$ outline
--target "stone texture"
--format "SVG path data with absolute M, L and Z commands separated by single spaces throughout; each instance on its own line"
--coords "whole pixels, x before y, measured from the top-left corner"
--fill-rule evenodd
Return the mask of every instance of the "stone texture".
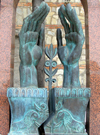
M 80 2 L 80 0 L 75 0 L 75 2 Z
M 75 9 L 78 16 L 80 14 L 79 7 L 75 7 Z M 83 16 L 83 18 L 84 18 L 84 17 Z
M 100 16 L 99 18 L 100 14 L 99 1 L 90 0 L 89 3 L 89 36 L 90 34 L 89 39 L 89 50 L 90 54 L 89 56 L 90 62 L 89 60 L 90 68 L 90 86 L 92 91 L 91 92 L 92 95 L 90 99 L 90 135 L 99 135 L 100 133 L 100 127 L 99 129 L 100 125 L 100 58 L 99 60 L 100 52 L 100 44 L 99 46 L 100 40 Z
M 9 105 L 8 100 L 6 96 L 5 97 L 0 95 L 0 134 L 3 135 L 7 135 L 7 134 L 9 130 L 9 114 L 10 116 L 9 111 Z
M 11 53 L 12 55 L 11 49 L 13 49 L 14 45 L 14 36 L 15 22 L 15 17 L 14 19 L 15 13 L 15 8 L 12 6 L 15 6 L 16 2 L 15 4 L 13 0 L 7 0 L 9 1 L 3 0 L 0 5 L 0 134 L 4 135 L 8 135 L 7 134 L 9 130 L 9 105 L 8 100 L 6 96 L 7 91 L 7 87 L 11 86 L 10 85 L 10 81 L 12 81 L 12 79 L 10 75 L 11 69 L 9 68 L 14 66 L 12 64 L 13 60 L 12 58 L 11 60 Z M 15 1 L 18 2 L 18 0 Z
M 26 2 L 26 0 L 20 0 L 20 2 Z
M 63 86 L 63 76 L 62 75 L 58 75 L 57 78 L 58 87 L 59 86 Z

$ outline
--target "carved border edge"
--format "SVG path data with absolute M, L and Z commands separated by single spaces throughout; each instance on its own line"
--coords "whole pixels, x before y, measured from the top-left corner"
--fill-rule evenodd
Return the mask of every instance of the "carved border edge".
M 10 97 L 8 98 L 13 97 L 24 97 L 28 98 L 35 97 L 33 98 L 38 97 L 43 98 L 47 98 L 47 89 L 45 88 L 15 88 L 11 87 L 13 88 L 8 88 L 7 91 L 7 97 Z
M 48 93 L 46 88 L 15 88 L 11 87 L 13 88 L 8 88 L 7 91 L 7 97 L 25 97 L 29 98 L 30 97 L 34 97 L 34 98 L 36 97 L 47 98 L 48 96 L 47 92 Z M 91 89 L 89 88 L 72 88 L 74 89 L 66 88 L 54 88 L 55 90 L 55 97 L 61 97 L 65 98 L 68 97 L 68 98 L 72 97 L 76 98 L 74 97 L 81 97 L 79 98 L 83 97 L 88 98 L 91 96 Z
M 66 134 L 67 133 L 63 134 L 49 133 L 46 133 L 46 135 L 89 135 L 86 133 L 68 133 Z M 20 133 L 16 134 L 10 133 L 7 135 L 33 135 L 33 134 L 29 133 L 31 134 L 24 134 Z M 35 134 L 34 135 L 38 135 L 39 134 Z
M 69 97 L 69 98 L 72 97 L 81 97 L 79 98 L 83 97 L 88 98 L 91 96 L 91 89 L 89 88 L 71 88 L 73 89 L 67 88 L 55 88 L 55 97 L 64 97 L 62 98 L 66 97 L 64 98 Z

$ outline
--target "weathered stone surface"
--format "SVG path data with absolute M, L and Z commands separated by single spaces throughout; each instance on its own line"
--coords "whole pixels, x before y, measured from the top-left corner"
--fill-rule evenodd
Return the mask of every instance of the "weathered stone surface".
M 75 2 L 80 2 L 80 0 L 75 0 Z

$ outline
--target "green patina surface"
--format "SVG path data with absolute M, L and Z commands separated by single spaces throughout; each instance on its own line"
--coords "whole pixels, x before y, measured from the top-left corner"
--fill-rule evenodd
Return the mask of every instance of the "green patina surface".
M 79 74 L 79 60 L 81 55 L 83 43 L 84 43 L 84 36 L 80 20 L 78 18 L 75 9 L 72 9 L 70 3 L 65 6 L 63 4 L 59 9 L 58 13 L 62 24 L 64 28 L 65 32 L 66 46 L 63 46 L 62 39 L 62 34 L 60 29 L 57 30 L 57 34 L 58 50 L 58 54 L 59 58 L 61 61 L 64 67 L 63 83 L 63 87 L 77 87 L 75 88 L 80 87 Z
M 21 31 L 19 35 L 20 41 L 20 60 L 21 58 L 20 67 L 20 86 L 23 88 L 14 88 L 8 89 L 8 97 L 11 109 L 11 124 L 10 131 L 9 135 L 14 135 L 25 134 L 29 135 L 33 134 L 37 134 L 39 126 L 46 120 L 49 115 L 48 106 L 48 98 L 46 89 L 39 89 L 37 84 L 37 72 L 36 67 L 42 55 L 42 47 L 44 36 L 44 29 L 40 27 L 43 22 L 49 11 L 48 5 L 43 1 L 40 6 L 30 15 L 24 19 L 24 22 Z M 63 88 L 55 88 L 56 112 L 55 117 L 49 122 L 45 128 L 46 133 L 60 134 L 67 135 L 86 135 L 85 126 L 85 113 L 88 102 L 90 95 L 90 89 L 82 89 L 80 85 L 79 76 L 79 61 L 81 54 L 84 41 L 84 36 L 81 24 L 77 16 L 75 9 L 72 9 L 70 4 L 65 5 L 67 6 L 62 5 L 58 12 L 62 25 L 64 26 L 66 42 L 65 48 L 62 43 L 62 36 L 60 28 L 57 31 L 58 53 L 58 55 L 64 67 L 63 84 Z M 50 81 L 50 90 L 52 87 L 52 76 L 57 72 L 54 69 L 54 74 L 49 74 L 49 71 L 45 69 L 45 71 L 49 77 L 46 81 Z M 49 64 L 53 66 L 51 62 L 53 62 L 52 59 L 48 62 L 47 60 L 46 67 Z M 48 57 L 50 54 L 50 51 L 47 50 Z M 53 50 L 53 46 L 51 44 L 51 50 Z M 54 63 L 56 67 L 56 62 L 54 62 Z
M 37 89 L 31 88 L 9 88 L 7 92 L 7 95 L 9 100 L 11 111 L 11 121 L 10 132 L 9 134 L 17 135 L 22 134 L 32 134 L 38 133 L 38 128 L 42 123 L 44 121 L 48 118 L 49 114 L 48 107 L 48 97 L 47 90 L 42 88 L 35 88 Z M 84 133 L 82 134 L 86 133 L 85 128 L 85 114 L 86 108 L 90 95 L 90 90 L 89 88 L 85 89 L 77 89 L 59 88 L 55 88 L 55 93 L 56 109 L 56 113 L 53 119 L 47 124 L 45 128 L 46 134 L 48 133 L 59 134 L 65 134 L 67 135 L 73 133 Z M 81 94 L 80 92 L 81 90 Z
M 48 5 L 44 2 L 42 2 L 40 6 L 33 12 L 27 17 L 24 20 L 24 22 L 21 30 L 19 35 L 20 45 L 19 56 L 20 54 L 20 60 L 21 60 L 19 69 L 20 71 L 20 86 L 23 87 L 38 87 L 37 76 L 37 72 L 36 67 L 39 62 L 42 55 L 44 35 L 44 28 L 41 28 L 41 26 L 49 12 L 50 9 Z

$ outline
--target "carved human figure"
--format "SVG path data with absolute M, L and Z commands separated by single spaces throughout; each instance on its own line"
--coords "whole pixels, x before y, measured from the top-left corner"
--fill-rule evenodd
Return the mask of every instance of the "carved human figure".
M 22 28 L 19 35 L 20 47 L 19 51 L 20 59 L 21 60 L 19 69 L 20 71 L 20 86 L 23 87 L 37 87 L 38 84 L 37 79 L 37 72 L 36 67 L 42 55 L 42 48 L 44 37 L 44 28 L 41 28 L 41 25 L 45 19 L 49 11 L 49 6 L 44 2 L 42 2 L 40 6 L 33 12 L 27 17 L 24 20 Z
M 77 15 L 75 9 L 72 9 L 70 4 L 69 2 L 66 6 L 62 5 L 59 10 L 58 12 L 60 19 L 65 31 L 66 46 L 63 46 L 62 41 L 62 34 L 60 29 L 57 30 L 57 35 L 58 51 L 58 55 L 64 67 L 63 85 L 63 87 L 80 87 L 79 74 L 79 60 L 81 55 L 83 43 L 84 43 L 84 36 L 80 20 L 79 20 Z

